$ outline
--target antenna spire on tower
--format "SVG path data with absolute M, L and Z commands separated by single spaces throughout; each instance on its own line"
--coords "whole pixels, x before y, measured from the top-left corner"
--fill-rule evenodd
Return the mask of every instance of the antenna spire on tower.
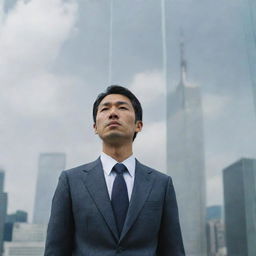
M 181 74 L 180 72 L 181 76 L 181 84 L 185 85 L 186 81 L 187 71 L 187 63 L 185 57 L 184 42 L 184 38 L 183 31 L 181 28 L 180 35 L 180 64 Z

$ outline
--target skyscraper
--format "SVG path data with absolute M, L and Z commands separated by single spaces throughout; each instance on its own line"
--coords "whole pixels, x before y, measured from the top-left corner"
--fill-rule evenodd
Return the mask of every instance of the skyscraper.
M 188 256 L 206 256 L 206 241 L 205 230 L 206 226 L 205 217 L 206 213 L 205 184 L 204 142 L 203 123 L 203 119 L 200 87 L 189 84 L 186 79 L 187 71 L 187 65 L 184 56 L 184 44 L 182 41 L 180 45 L 181 57 L 181 71 L 180 82 L 174 92 L 168 92 L 167 99 L 167 168 L 168 174 L 172 176 L 176 190 L 181 226 L 184 242 L 185 249 Z
M 226 255 L 226 251 L 225 234 L 224 222 L 222 212 L 222 207 L 219 205 L 215 205 L 213 206 L 207 207 L 207 225 L 206 229 L 207 241 L 207 248 L 208 256 L 222 256 Z
M 4 192 L 4 171 L 0 170 L 0 256 L 2 256 L 3 248 L 4 232 L 4 228 L 7 211 L 7 193 Z
M 11 242 L 5 242 L 5 247 L 4 245 L 5 252 L 5 256 L 29 256 L 27 255 L 36 256 L 42 256 L 44 253 L 44 248 L 46 237 L 46 232 L 47 226 L 43 224 L 38 224 L 18 223 L 14 223 L 13 230 L 13 238 Z
M 3 170 L 0 170 L 0 192 L 3 192 L 4 190 L 4 180 L 5 174 Z
M 207 222 L 207 227 L 206 231 L 207 235 L 207 244 L 208 256 L 225 256 L 226 254 L 225 239 L 225 235 L 224 224 L 223 220 L 219 219 L 212 219 Z
M 13 229 L 14 223 L 22 222 L 21 223 L 27 222 L 27 212 L 19 210 L 18 209 L 15 213 L 9 214 L 6 216 L 4 232 L 4 241 L 12 241 Z
M 224 196 L 225 219 L 226 233 L 226 239 L 228 256 L 256 256 L 256 248 L 255 244 L 256 240 L 256 159 L 249 159 L 243 158 L 223 170 Z
M 36 194 L 34 208 L 34 223 L 39 224 L 47 224 L 49 219 L 52 198 L 57 184 L 60 173 L 65 168 L 65 164 L 66 158 L 64 153 L 44 153 L 39 155 L 39 166 L 38 173 L 36 190 Z
M 21 210 L 17 210 L 15 213 L 9 214 L 7 215 L 6 220 L 7 224 L 9 221 L 9 223 L 22 222 L 27 222 L 28 215 L 27 212 Z

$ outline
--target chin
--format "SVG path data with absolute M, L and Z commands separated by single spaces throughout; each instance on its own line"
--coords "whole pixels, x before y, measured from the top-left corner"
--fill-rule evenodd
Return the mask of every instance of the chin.
M 109 134 L 105 137 L 105 140 L 112 141 L 110 140 L 116 141 L 114 140 L 119 140 L 124 137 L 123 136 L 121 133 L 115 132 L 113 132 Z
M 109 144 L 117 145 L 121 143 L 121 144 L 125 141 L 126 137 L 121 133 L 115 132 L 111 133 L 110 133 L 103 137 L 102 138 L 103 141 Z

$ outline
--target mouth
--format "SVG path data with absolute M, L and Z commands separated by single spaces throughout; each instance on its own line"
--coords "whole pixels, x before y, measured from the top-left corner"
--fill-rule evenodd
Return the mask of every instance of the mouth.
M 111 127 L 115 127 L 120 126 L 120 123 L 116 122 L 111 122 L 106 126 Z

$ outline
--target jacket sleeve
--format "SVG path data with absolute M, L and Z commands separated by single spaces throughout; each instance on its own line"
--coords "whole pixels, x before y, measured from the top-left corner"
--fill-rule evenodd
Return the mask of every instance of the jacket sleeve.
M 67 175 L 64 170 L 60 175 L 58 183 L 52 202 L 51 214 L 48 226 L 47 233 L 46 243 L 44 256 L 71 256 L 72 254 L 74 235 L 74 224 L 72 210 L 72 203 L 70 193 L 69 185 Z
M 169 176 L 168 184 L 166 190 L 165 199 L 160 229 L 159 234 L 157 256 L 185 256 L 185 254 L 182 237 L 180 225 L 179 220 L 178 209 L 175 192 L 171 178 Z

